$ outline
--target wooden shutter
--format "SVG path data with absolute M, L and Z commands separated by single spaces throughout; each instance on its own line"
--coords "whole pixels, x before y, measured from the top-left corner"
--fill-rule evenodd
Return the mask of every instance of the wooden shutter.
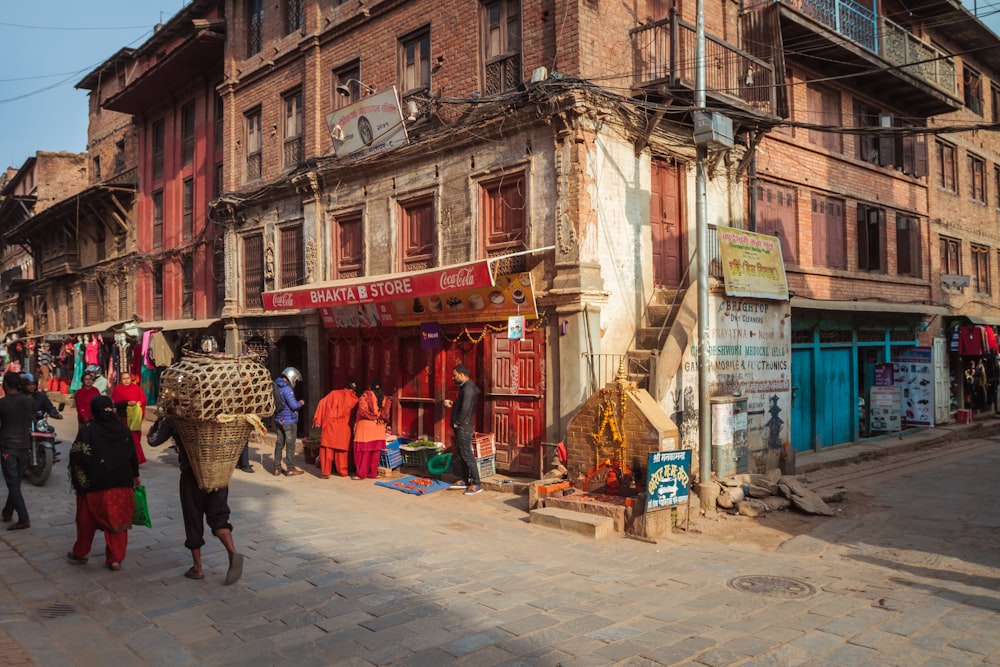
M 796 203 L 796 192 L 794 188 L 789 188 L 766 182 L 762 182 L 757 189 L 758 202 L 757 211 L 757 231 L 761 233 L 776 236 L 781 244 L 783 260 L 788 263 L 797 264 Z
M 811 206 L 812 210 L 811 215 L 813 242 L 813 265 L 818 266 L 826 266 L 828 261 L 827 236 L 828 233 L 826 219 L 826 204 L 825 199 L 814 194 L 811 200 Z
M 869 229 L 867 213 L 867 207 L 860 204 L 857 207 L 857 226 L 858 240 L 857 245 L 858 269 L 864 271 L 870 270 L 869 261 L 869 245 L 870 241 L 869 236 Z
M 846 269 L 846 247 L 844 209 L 844 204 L 841 200 L 827 199 L 826 204 L 827 242 L 827 266 L 831 268 Z

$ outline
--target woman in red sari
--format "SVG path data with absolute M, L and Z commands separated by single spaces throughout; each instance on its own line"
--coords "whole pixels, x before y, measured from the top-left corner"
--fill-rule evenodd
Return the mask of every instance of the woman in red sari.
M 118 413 L 131 432 L 139 464 L 145 463 L 146 459 L 141 444 L 141 428 L 147 401 L 147 397 L 140 386 L 133 383 L 131 375 L 127 372 L 121 374 L 118 385 L 113 389 L 111 398 Z
M 134 488 L 140 484 L 138 462 L 128 428 L 118 420 L 111 398 L 99 395 L 90 402 L 92 421 L 82 426 L 71 448 L 70 457 L 71 482 L 77 495 L 76 526 L 77 538 L 72 550 L 67 554 L 67 559 L 74 564 L 85 564 L 88 560 L 95 534 L 98 529 L 103 530 L 106 545 L 105 560 L 108 568 L 116 572 L 125 558 L 134 508 Z
M 386 446 L 386 430 L 388 422 L 391 399 L 383 395 L 381 384 L 378 380 L 373 380 L 370 389 L 365 391 L 361 397 L 357 407 L 355 431 L 354 452 L 357 474 L 355 479 L 377 479 L 380 453 Z
M 92 399 L 100 395 L 100 391 L 94 386 L 95 376 L 90 372 L 85 372 L 82 378 L 82 382 L 83 386 L 74 393 L 74 401 L 80 426 L 90 421 L 92 417 L 90 410 L 90 404 Z

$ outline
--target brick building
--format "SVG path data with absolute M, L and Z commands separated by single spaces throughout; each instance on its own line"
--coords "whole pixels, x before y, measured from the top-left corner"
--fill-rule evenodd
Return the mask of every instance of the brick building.
M 693 7 L 674 13 L 654 2 L 639 12 L 623 6 L 497 0 L 472 3 L 227 2 L 226 71 L 221 89 L 226 129 L 224 191 L 212 214 L 227 224 L 226 253 L 237 266 L 227 284 L 228 349 L 265 349 L 274 363 L 305 366 L 309 406 L 351 376 L 363 383 L 378 378 L 396 399 L 392 427 L 406 436 L 450 437 L 442 399 L 454 396 L 450 368 L 465 362 L 485 394 L 475 424 L 496 434 L 499 469 L 536 472 L 539 442 L 559 440 L 569 419 L 598 384 L 612 378 L 597 367 L 602 356 L 624 361 L 656 295 L 686 287 L 693 182 L 690 103 L 693 84 Z M 712 80 L 712 106 L 741 112 L 740 137 L 774 116 L 771 66 L 722 39 L 737 32 L 737 5 L 713 17 L 714 52 L 733 63 Z M 450 272 L 474 271 L 487 259 L 494 283 L 478 294 L 407 292 L 355 303 L 338 300 L 344 294 L 435 280 L 444 286 Z M 743 217 L 738 148 L 725 160 L 717 153 L 711 182 L 712 224 L 729 225 Z M 422 344 L 427 323 L 440 323 L 439 348 Z M 528 315 L 523 330 L 509 329 L 508 314 Z M 317 311 L 315 298 L 329 298 L 330 311 Z M 751 68 L 759 87 L 741 84 Z M 682 35 L 669 58 L 671 33 Z M 367 130 L 359 119 L 369 114 L 373 120 Z

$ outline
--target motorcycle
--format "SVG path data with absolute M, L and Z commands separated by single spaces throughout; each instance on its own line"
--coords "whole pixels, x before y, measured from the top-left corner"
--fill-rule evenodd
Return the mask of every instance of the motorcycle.
M 29 463 L 24 472 L 24 479 L 34 486 L 43 486 L 50 477 L 53 465 L 57 456 L 56 445 L 62 442 L 56 437 L 55 428 L 48 423 L 48 415 L 43 411 L 36 411 L 31 422 L 31 441 Z M 64 404 L 60 404 L 58 409 L 61 413 L 64 408 Z

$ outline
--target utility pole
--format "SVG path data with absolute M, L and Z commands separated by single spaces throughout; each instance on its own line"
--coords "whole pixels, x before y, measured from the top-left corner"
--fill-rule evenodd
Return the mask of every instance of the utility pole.
M 711 408 L 709 392 L 709 360 L 707 348 L 709 333 L 709 309 L 708 305 L 709 289 L 708 255 L 706 145 L 696 141 L 696 186 L 697 301 L 698 333 L 697 338 L 698 356 L 699 462 L 699 479 L 698 492 L 701 508 L 706 511 L 715 509 L 715 496 L 710 492 L 714 485 L 710 485 L 711 477 Z M 696 0 L 696 19 L 694 112 L 706 111 L 705 31 L 704 20 L 704 0 Z

